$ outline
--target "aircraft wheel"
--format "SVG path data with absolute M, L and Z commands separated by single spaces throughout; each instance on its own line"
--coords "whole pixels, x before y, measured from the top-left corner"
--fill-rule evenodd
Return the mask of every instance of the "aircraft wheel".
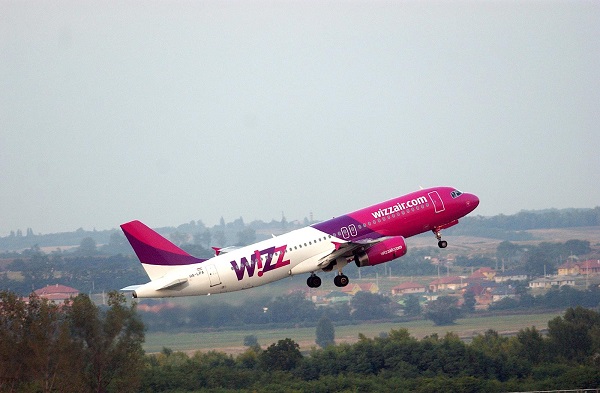
M 341 275 L 337 275 L 334 279 L 334 284 L 338 287 L 344 287 L 348 285 L 349 281 L 348 277 L 342 274 Z
M 438 247 L 441 248 L 446 248 L 447 246 L 447 241 L 443 240 L 440 240 L 438 243 Z
M 314 275 L 311 275 L 307 280 L 307 285 L 311 288 L 316 288 L 320 286 L 321 284 L 321 280 L 318 276 Z

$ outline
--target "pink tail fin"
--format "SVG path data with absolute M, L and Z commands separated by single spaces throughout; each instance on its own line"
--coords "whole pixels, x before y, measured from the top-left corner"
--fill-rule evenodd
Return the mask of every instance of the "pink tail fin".
M 143 265 L 151 280 L 159 277 L 154 277 L 150 272 L 165 271 L 165 269 L 156 269 L 151 267 L 175 267 L 203 262 L 206 259 L 199 259 L 189 254 L 139 221 L 132 221 L 120 226 L 140 261 Z

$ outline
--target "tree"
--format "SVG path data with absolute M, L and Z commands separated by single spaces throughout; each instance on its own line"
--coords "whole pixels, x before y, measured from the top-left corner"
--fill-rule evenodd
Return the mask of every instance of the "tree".
M 254 335 L 246 335 L 244 338 L 243 342 L 244 346 L 253 347 L 259 347 L 259 345 L 257 337 Z
M 476 303 L 475 295 L 473 291 L 466 291 L 463 295 L 464 302 L 463 303 L 462 308 L 465 312 L 470 313 L 474 312 Z
M 95 241 L 92 237 L 86 237 L 81 240 L 81 242 L 79 248 L 78 247 L 77 253 L 81 255 L 85 255 L 89 256 L 97 254 L 96 242 Z
M 284 296 L 280 296 L 275 299 L 268 308 L 269 317 L 269 321 L 278 323 L 285 322 L 301 322 L 309 320 L 313 320 L 314 322 L 315 307 L 314 303 L 306 298 L 304 293 L 300 292 L 294 292 Z
M 251 244 L 255 242 L 256 240 L 256 232 L 254 229 L 250 228 L 245 228 L 240 231 L 237 232 L 238 241 L 238 245 L 242 246 Z
M 170 234 L 170 236 L 169 236 L 173 243 L 179 246 L 180 246 L 188 241 L 189 234 L 177 231 L 175 232 Z
M 541 333 L 534 327 L 529 327 L 520 330 L 517 334 L 516 338 L 520 345 L 519 351 L 519 355 L 533 364 L 539 364 L 544 359 L 545 355 L 546 343 Z
M 83 353 L 83 371 L 88 391 L 103 392 L 111 391 L 126 392 L 135 392 L 140 383 L 141 373 L 143 366 L 143 355 L 142 344 L 144 340 L 144 327 L 135 309 L 135 304 L 129 307 L 125 306 L 126 301 L 123 294 L 114 291 L 109 293 L 108 309 L 101 310 L 93 304 L 87 295 L 81 294 L 74 298 L 68 313 L 74 340 L 80 343 Z
M 444 325 L 449 325 L 454 323 L 456 319 L 460 316 L 461 312 L 457 305 L 457 299 L 450 296 L 442 296 L 428 303 L 425 314 L 425 318 L 432 320 L 434 324 L 439 326 Z
M 421 314 L 422 309 L 418 297 L 414 295 L 409 295 L 406 299 L 404 303 L 404 315 L 407 316 L 417 316 Z
M 335 333 L 333 324 L 330 319 L 325 316 L 318 321 L 316 329 L 316 344 L 323 348 L 327 347 L 327 346 L 335 344 L 334 337 L 335 339 Z
M 583 361 L 588 356 L 597 351 L 600 343 L 597 339 L 600 328 L 600 314 L 592 310 L 577 306 L 576 308 L 568 308 L 565 312 L 564 317 L 557 317 L 548 322 L 548 335 L 550 339 L 550 348 L 553 354 L 569 360 Z
M 384 296 L 365 291 L 359 291 L 353 298 L 351 302 L 353 309 L 352 316 L 357 319 L 361 320 L 378 319 L 383 319 L 391 317 L 391 314 L 389 310 L 390 299 Z
M 280 340 L 276 343 L 271 345 L 263 352 L 259 355 L 259 361 L 262 369 L 268 371 L 277 371 L 275 370 L 288 371 L 293 370 L 302 358 L 302 355 L 299 349 L 299 345 L 289 338 Z

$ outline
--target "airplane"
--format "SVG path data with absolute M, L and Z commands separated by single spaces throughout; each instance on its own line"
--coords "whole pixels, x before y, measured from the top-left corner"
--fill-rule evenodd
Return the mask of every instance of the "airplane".
M 311 289 L 321 286 L 321 280 L 317 273 L 338 270 L 333 280 L 336 287 L 348 286 L 349 279 L 343 272 L 343 268 L 353 260 L 358 267 L 373 266 L 391 261 L 406 254 L 407 250 L 405 238 L 429 231 L 433 232 L 440 248 L 447 248 L 447 241 L 442 240 L 441 231 L 457 224 L 459 219 L 473 211 L 479 205 L 479 198 L 473 194 L 465 193 L 451 187 L 436 187 L 420 190 L 343 215 L 243 247 L 214 248 L 215 256 L 208 259 L 195 258 L 139 221 L 131 221 L 120 226 L 150 279 L 146 284 L 128 286 L 121 291 L 131 291 L 134 298 L 151 298 L 208 295 L 248 289 L 270 283 L 293 275 L 308 274 L 307 284 Z

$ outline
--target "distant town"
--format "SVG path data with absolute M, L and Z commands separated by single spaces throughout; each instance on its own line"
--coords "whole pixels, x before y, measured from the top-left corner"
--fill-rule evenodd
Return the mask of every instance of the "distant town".
M 353 267 L 348 269 L 350 284 L 343 288 L 325 285 L 318 289 L 309 289 L 300 279 L 273 286 L 269 292 L 271 299 L 263 301 L 266 309 L 278 297 L 302 295 L 315 308 L 329 307 L 337 313 L 333 319 L 352 320 L 358 315 L 369 320 L 369 312 L 358 310 L 353 301 L 358 293 L 374 295 L 368 308 L 381 311 L 373 313 L 372 318 L 397 318 L 422 316 L 429 305 L 440 298 L 450 298 L 452 306 L 467 312 L 516 309 L 533 306 L 535 298 L 566 287 L 582 292 L 597 290 L 600 279 L 600 208 L 522 212 L 512 216 L 465 217 L 459 226 L 446 231 L 451 247 L 443 251 L 434 246 L 434 237 L 425 234 L 408 240 L 408 255 L 389 263 L 361 269 Z M 102 294 L 135 283 L 147 283 L 147 278 L 121 231 L 86 231 L 82 229 L 68 233 L 37 235 L 30 228 L 24 233 L 18 230 L 0 239 L 0 282 L 2 286 L 25 297 L 32 292 L 56 302 L 61 302 L 79 293 L 91 294 L 99 304 L 104 300 Z M 174 227 L 158 228 L 159 232 L 198 258 L 213 256 L 212 246 L 244 245 L 313 223 L 308 219 L 288 222 L 283 215 L 280 221 L 245 223 L 242 218 L 208 228 L 200 221 L 194 221 Z M 176 303 L 148 301 L 141 302 L 139 308 L 141 312 L 155 313 L 167 308 L 179 307 Z M 269 321 L 286 320 L 287 316 L 269 315 Z M 255 293 L 263 297 L 264 292 L 256 288 Z

